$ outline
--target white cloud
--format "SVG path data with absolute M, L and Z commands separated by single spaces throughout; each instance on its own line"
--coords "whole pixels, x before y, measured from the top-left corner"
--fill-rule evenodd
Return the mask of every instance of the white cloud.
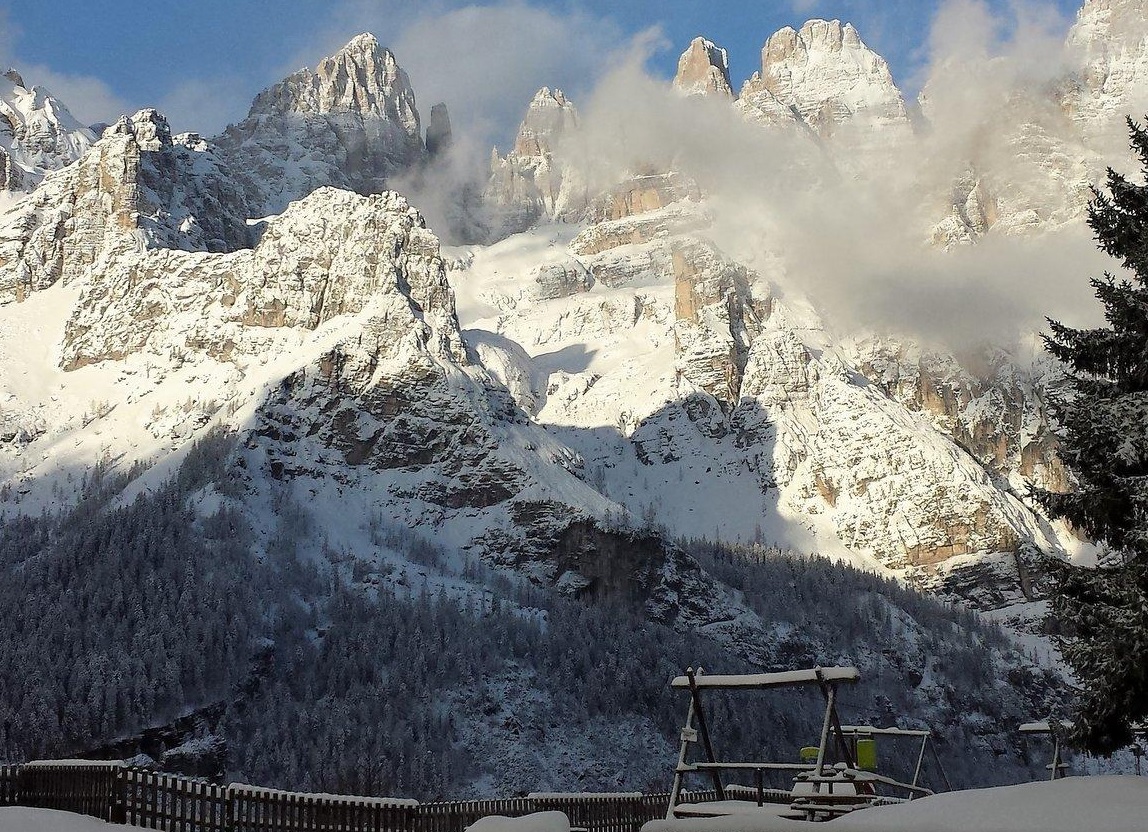
M 243 119 L 246 115 L 255 93 L 240 78 L 218 76 L 213 78 L 193 78 L 182 82 L 164 96 L 158 104 L 158 109 L 167 116 L 173 132 L 197 132 L 204 136 L 219 135 L 227 125 Z
M 16 63 L 16 67 L 28 85 L 46 87 L 82 124 L 89 125 L 101 122 L 112 123 L 122 114 L 134 112 L 136 108 L 102 80 L 89 76 L 58 72 L 44 65 Z
M 836 324 L 887 329 L 956 348 L 984 338 L 1002 341 L 1043 326 L 1046 314 L 1080 325 L 1092 325 L 1098 312 L 1086 278 L 1112 265 L 1096 249 L 1082 225 L 1035 239 L 993 236 L 972 247 L 945 252 L 926 245 L 927 220 L 940 221 L 953 182 L 975 161 L 979 173 L 998 175 L 1013 199 L 1054 186 L 1041 158 L 1018 161 L 1009 125 L 1033 124 L 1047 130 L 1051 149 L 1063 145 L 1070 157 L 1080 150 L 1073 129 L 1048 95 L 1048 80 L 1062 70 L 1059 24 L 1047 24 L 1016 35 L 985 12 L 983 4 L 962 1 L 948 5 L 937 19 L 930 89 L 934 127 L 904 149 L 889 173 L 869 179 L 835 177 L 812 143 L 748 125 L 726 103 L 677 97 L 636 62 L 609 74 L 582 106 L 584 131 L 561 151 L 596 169 L 602 185 L 646 163 L 692 175 L 707 195 L 716 222 L 710 233 L 725 250 L 755 264 L 767 277 L 813 297 Z

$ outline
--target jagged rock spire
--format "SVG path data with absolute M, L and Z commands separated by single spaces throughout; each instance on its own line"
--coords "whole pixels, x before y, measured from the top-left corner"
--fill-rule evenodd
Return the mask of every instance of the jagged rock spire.
M 762 70 L 750 84 L 766 90 L 787 106 L 791 107 L 818 132 L 825 132 L 832 124 L 847 121 L 862 113 L 871 120 L 908 122 L 904 100 L 894 82 L 885 59 L 865 45 L 853 25 L 835 20 L 814 19 L 806 22 L 799 31 L 787 26 L 770 37 L 762 49 Z
M 259 94 L 252 104 L 250 115 L 354 113 L 393 121 L 412 133 L 419 133 L 420 118 L 409 78 L 389 49 L 382 47 L 374 34 L 364 33 L 355 37 L 333 55 L 320 61 L 314 70 L 304 68 Z
M 448 150 L 453 140 L 453 135 L 449 112 L 445 103 L 437 103 L 431 107 L 429 123 L 426 134 L 426 146 L 428 153 L 431 157 L 436 157 Z
M 728 55 L 726 51 L 705 38 L 696 37 L 680 58 L 677 73 L 673 82 L 674 88 L 690 95 L 716 95 L 728 98 L 733 97 L 729 74 Z

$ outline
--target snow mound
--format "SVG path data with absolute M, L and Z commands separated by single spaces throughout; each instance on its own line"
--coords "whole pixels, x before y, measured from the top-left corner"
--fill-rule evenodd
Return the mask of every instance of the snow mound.
M 1072 778 L 942 794 L 897 806 L 875 808 L 835 822 L 843 830 L 912 830 L 916 832 L 955 832 L 959 830 L 991 830 L 1001 832 L 1125 832 L 1145 828 L 1145 807 L 1148 803 L 1148 779 L 1130 776 Z
M 490 816 L 479 820 L 467 828 L 466 832 L 570 832 L 570 823 L 565 813 L 554 811 L 531 814 L 517 818 L 511 818 L 500 816 Z
M 1144 806 L 1148 803 L 1148 778 L 1108 776 L 1071 778 L 1001 787 L 953 792 L 925 798 L 906 804 L 868 809 L 832 822 L 834 830 L 871 830 L 875 832 L 970 832 L 1127 832 L 1145 828 Z M 649 822 L 642 828 L 642 832 L 789 832 L 809 828 L 809 823 L 778 818 L 768 810 L 762 814 L 732 817 Z

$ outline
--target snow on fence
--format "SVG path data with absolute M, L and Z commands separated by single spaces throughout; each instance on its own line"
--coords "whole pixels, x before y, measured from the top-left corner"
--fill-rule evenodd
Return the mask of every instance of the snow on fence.
M 646 821 L 665 818 L 670 794 L 589 794 L 539 793 L 520 798 L 424 803 L 408 800 L 294 793 L 237 784 L 222 786 L 113 763 L 85 761 L 62 761 L 0 766 L 0 804 L 59 809 L 165 832 L 380 832 L 461 832 L 481 818 L 496 815 L 515 817 L 546 811 L 561 811 L 569 817 L 572 826 L 594 832 L 637 832 Z M 684 793 L 686 802 L 706 802 L 718 799 L 715 791 Z
M 419 804 L 416 825 L 410 827 L 418 832 L 460 832 L 481 818 L 493 816 L 520 817 L 534 812 L 534 803 L 528 798 L 511 798 L 447 802 L 439 802 Z
M 233 828 L 231 821 L 231 808 L 227 787 L 139 769 L 133 768 L 125 770 L 123 778 L 124 800 L 123 822 L 140 827 L 166 830 L 170 832 L 227 832 Z
M 17 787 L 16 804 L 77 812 L 107 821 L 122 820 L 122 804 L 123 790 L 120 778 L 127 769 L 122 762 L 64 760 L 34 762 L 20 766 L 16 779 Z

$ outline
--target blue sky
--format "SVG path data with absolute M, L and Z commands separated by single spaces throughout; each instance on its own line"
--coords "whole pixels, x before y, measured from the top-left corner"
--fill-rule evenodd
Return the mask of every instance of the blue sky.
M 120 112 L 153 105 L 167 112 L 177 130 L 195 129 L 210 135 L 243 116 L 254 94 L 299 66 L 313 65 L 359 31 L 370 30 L 395 50 L 400 63 L 408 69 L 423 111 L 437 100 L 447 100 L 458 124 L 474 122 L 481 133 L 502 141 L 533 90 L 543 85 L 564 87 L 575 96 L 587 90 L 598 72 L 637 50 L 632 41 L 636 37 L 651 50 L 648 68 L 657 75 L 671 76 L 677 56 L 693 37 L 702 33 L 729 50 L 735 89 L 757 66 L 762 43 L 774 30 L 815 16 L 853 21 L 868 44 L 886 57 L 901 88 L 914 92 L 930 56 L 930 24 L 942 0 L 718 0 L 709 3 L 672 0 L 513 0 L 492 5 L 443 0 L 195 0 L 188 2 L 113 0 L 0 0 L 0 60 L 21 69 L 29 83 L 44 83 L 84 120 L 111 120 Z M 1025 0 L 1022 7 L 1043 17 L 1046 27 L 1066 29 L 1082 0 Z M 1005 33 L 1016 18 L 1017 0 L 982 0 L 998 14 Z

